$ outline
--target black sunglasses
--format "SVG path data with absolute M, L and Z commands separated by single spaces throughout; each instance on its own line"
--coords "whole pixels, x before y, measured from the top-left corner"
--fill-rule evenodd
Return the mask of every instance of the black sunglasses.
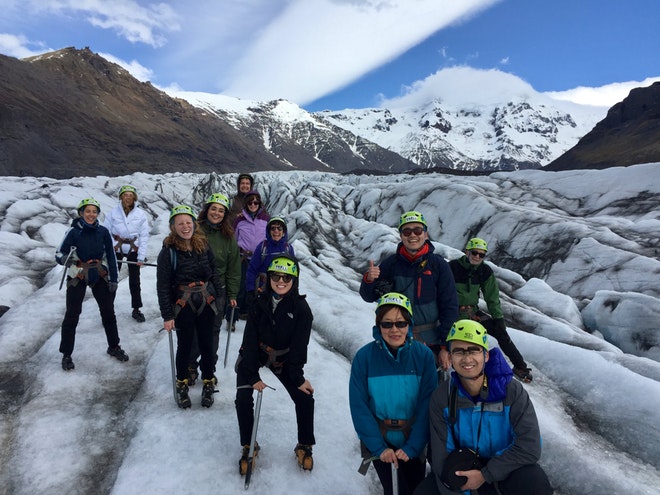
M 486 254 L 486 253 L 479 252 L 472 250 L 471 249 L 470 254 L 473 256 L 481 258 L 485 258 Z
M 401 230 L 401 234 L 405 237 L 407 237 L 414 233 L 414 234 L 418 236 L 422 234 L 424 232 L 424 228 L 420 227 L 416 227 L 414 228 L 404 228 Z
M 247 205 L 260 205 L 260 202 L 256 200 L 252 200 L 252 201 L 247 202 Z
M 271 225 L 270 228 L 271 231 L 275 230 L 282 231 L 284 230 L 282 225 Z
M 278 282 L 281 280 L 287 283 L 291 282 L 292 278 L 293 278 L 292 275 L 288 274 L 282 274 L 270 272 L 269 275 L 270 280 L 275 281 L 273 282 Z
M 387 321 L 383 321 L 379 323 L 380 327 L 386 329 L 390 329 L 394 327 L 392 326 L 396 326 L 396 328 L 401 329 L 405 328 L 410 324 L 406 321 L 399 321 L 393 322 Z

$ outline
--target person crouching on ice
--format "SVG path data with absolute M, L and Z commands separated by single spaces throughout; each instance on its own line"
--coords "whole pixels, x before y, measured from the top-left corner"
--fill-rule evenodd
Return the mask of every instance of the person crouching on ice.
M 513 373 L 498 347 L 488 351 L 486 328 L 474 320 L 459 320 L 453 324 L 447 339 L 453 371 L 450 379 L 440 384 L 432 396 L 430 406 L 430 432 L 432 452 L 432 472 L 418 487 L 414 495 L 446 495 L 476 491 L 481 495 L 551 495 L 553 491 L 546 474 L 538 463 L 541 453 L 541 442 L 539 426 L 533 405 L 523 385 L 513 378 Z
M 350 410 L 354 426 L 360 440 L 366 467 L 371 459 L 386 494 L 392 494 L 392 463 L 397 469 L 398 493 L 393 495 L 410 495 L 425 476 L 425 452 L 429 435 L 428 410 L 430 398 L 437 385 L 437 375 L 434 355 L 430 348 L 413 338 L 413 312 L 409 299 L 400 293 L 393 292 L 384 294 L 379 300 L 376 310 L 376 323 L 373 329 L 374 341 L 359 349 L 352 362 L 349 389 Z
M 304 374 L 304 366 L 307 360 L 307 349 L 310 338 L 313 316 L 304 295 L 300 295 L 298 291 L 300 269 L 297 260 L 290 256 L 280 256 L 273 260 L 267 270 L 268 280 L 264 291 L 258 295 L 249 313 L 236 366 L 237 380 L 236 408 L 239 426 L 242 456 L 239 462 L 241 476 L 246 474 L 254 417 L 253 390 L 262 391 L 268 386 L 260 378 L 259 369 L 263 366 L 268 367 L 283 385 L 295 404 L 298 430 L 298 440 L 294 453 L 301 468 L 308 470 L 313 469 L 312 447 L 315 443 L 314 428 L 314 389 Z M 258 452 L 259 446 L 254 446 L 254 457 Z
M 177 337 L 176 366 L 176 381 L 177 403 L 180 408 L 191 408 L 191 401 L 189 397 L 188 364 L 194 335 L 196 331 L 201 356 L 200 365 L 203 383 L 201 403 L 203 407 L 212 407 L 217 379 L 214 375 L 215 357 L 213 342 L 213 334 L 215 315 L 224 310 L 224 289 L 217 274 L 214 256 L 205 237 L 196 227 L 196 215 L 188 205 L 179 205 L 172 208 L 170 215 L 170 233 L 165 239 L 157 260 L 157 293 L 164 329 L 169 332 L 176 329 Z

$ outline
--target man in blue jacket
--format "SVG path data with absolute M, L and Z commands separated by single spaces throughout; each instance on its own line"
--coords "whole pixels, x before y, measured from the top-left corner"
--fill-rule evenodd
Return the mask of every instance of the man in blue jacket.
M 448 264 L 444 258 L 434 253 L 434 247 L 429 240 L 428 227 L 423 214 L 416 211 L 410 211 L 401 215 L 399 223 L 400 243 L 395 254 L 387 257 L 378 267 L 371 262 L 368 271 L 364 274 L 360 289 L 360 295 L 366 302 L 373 302 L 385 293 L 392 291 L 403 294 L 410 299 L 415 315 L 414 338 L 430 347 L 436 356 L 439 365 L 446 370 L 450 365 L 449 355 L 446 349 L 446 338 L 451 326 L 458 318 L 458 300 L 453 276 Z
M 498 348 L 488 349 L 486 328 L 475 320 L 459 320 L 451 328 L 448 339 L 453 371 L 449 380 L 440 384 L 432 396 L 429 409 L 431 445 L 433 453 L 432 472 L 418 487 L 413 495 L 447 495 L 478 490 L 479 495 L 551 495 L 553 491 L 545 472 L 538 464 L 541 453 L 541 442 L 539 426 L 533 405 L 522 384 L 513 378 L 512 371 Z

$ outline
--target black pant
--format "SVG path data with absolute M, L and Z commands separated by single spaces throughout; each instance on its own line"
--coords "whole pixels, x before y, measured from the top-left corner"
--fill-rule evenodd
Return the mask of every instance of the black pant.
M 73 353 L 75 342 L 76 329 L 82 309 L 83 302 L 87 287 L 87 283 L 83 280 L 79 280 L 75 285 L 67 285 L 66 300 L 66 310 L 61 329 L 61 341 L 59 349 L 62 354 L 69 355 Z M 109 291 L 108 284 L 104 279 L 99 279 L 91 288 L 94 297 L 97 303 L 101 317 L 102 324 L 106 334 L 107 343 L 109 347 L 115 347 L 119 345 L 120 340 L 118 334 L 117 323 L 114 308 L 114 295 Z
M 215 364 L 213 346 L 213 327 L 215 312 L 207 304 L 199 316 L 188 304 L 180 310 L 175 320 L 177 337 L 176 370 L 177 379 L 182 380 L 188 378 L 188 368 L 193 340 L 195 332 L 201 355 L 200 366 L 202 374 L 202 379 L 213 379 Z
M 511 360 L 514 368 L 518 368 L 525 369 L 527 366 L 521 354 L 511 339 L 506 329 L 503 330 L 495 324 L 493 319 L 488 318 L 481 321 L 482 325 L 486 328 L 488 334 L 496 338 L 500 348 L 505 355 Z
M 479 495 L 552 495 L 553 491 L 547 476 L 543 469 L 537 464 L 524 466 L 514 471 L 505 479 L 494 484 L 484 483 L 478 490 Z M 458 494 L 463 492 L 458 492 L 452 491 L 442 485 L 440 487 L 436 481 L 435 476 L 432 472 L 415 490 L 414 495 L 443 495 Z
M 212 343 L 214 370 L 218 359 L 219 342 L 221 327 L 224 320 L 223 314 L 219 313 L 215 315 L 213 324 L 212 333 L 213 338 Z M 197 335 L 195 332 L 193 335 L 193 340 L 191 344 L 191 352 L 189 362 L 189 367 L 192 369 L 196 369 L 198 365 L 198 360 L 200 356 L 200 350 Z
M 237 296 L 237 306 L 234 317 L 234 321 L 237 321 L 239 318 L 239 314 L 247 314 L 249 311 L 246 288 L 246 278 L 248 266 L 250 261 L 247 259 L 242 259 L 241 264 L 241 278 L 238 295 Z M 229 313 L 227 317 L 229 319 Z
M 274 374 L 286 389 L 295 405 L 297 424 L 298 443 L 309 445 L 315 445 L 314 426 L 314 400 L 313 395 L 304 393 L 296 387 L 290 378 L 286 363 L 279 374 Z M 253 394 L 254 388 L 238 388 L 235 403 L 239 425 L 241 446 L 250 444 L 254 419 L 254 403 Z M 239 363 L 237 369 L 237 387 L 248 385 L 241 363 Z
M 374 460 L 373 464 L 383 488 L 383 495 L 411 495 L 420 482 L 424 481 L 426 464 L 418 458 L 410 458 L 408 462 L 398 461 L 397 477 L 398 485 L 398 494 L 393 494 L 392 485 L 392 464 L 383 462 L 378 459 Z
M 141 297 L 140 271 L 141 267 L 134 264 L 127 264 L 128 266 L 129 288 L 131 296 L 132 308 L 141 308 L 143 305 Z M 118 265 L 118 269 L 121 270 L 121 261 L 125 259 L 132 262 L 137 262 L 137 252 L 131 252 L 127 254 L 116 253 Z

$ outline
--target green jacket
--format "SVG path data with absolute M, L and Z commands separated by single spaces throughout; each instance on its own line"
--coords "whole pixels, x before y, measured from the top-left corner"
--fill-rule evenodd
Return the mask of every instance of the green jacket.
M 237 298 L 241 277 L 241 265 L 239 248 L 234 237 L 227 237 L 207 222 L 202 222 L 201 227 L 206 235 L 211 249 L 214 255 L 218 274 L 222 283 L 225 285 L 227 300 Z
M 499 319 L 503 318 L 503 314 L 500 303 L 498 283 L 491 267 L 483 262 L 478 265 L 471 265 L 465 254 L 460 258 L 449 262 L 450 267 L 454 277 L 456 289 L 458 294 L 459 315 L 461 319 L 467 318 L 470 319 L 478 311 L 479 293 L 480 291 L 487 305 L 488 311 L 493 319 Z

